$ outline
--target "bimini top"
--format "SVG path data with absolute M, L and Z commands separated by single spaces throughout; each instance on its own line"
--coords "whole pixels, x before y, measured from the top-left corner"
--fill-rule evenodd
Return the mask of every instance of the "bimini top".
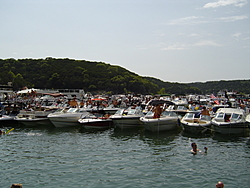
M 245 114 L 245 111 L 243 109 L 231 108 L 219 108 L 216 113 L 220 113 L 233 114 L 233 113 L 236 114 L 243 114 L 241 115 Z
M 172 105 L 176 104 L 174 102 L 167 100 L 159 99 L 161 100 L 154 99 L 150 101 L 149 101 L 147 105 L 151 105 L 156 106 L 159 104 L 163 104 Z

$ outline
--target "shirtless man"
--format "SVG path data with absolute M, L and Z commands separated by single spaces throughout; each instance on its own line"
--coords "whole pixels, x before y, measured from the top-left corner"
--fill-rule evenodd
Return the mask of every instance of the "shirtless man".
M 154 114 L 153 118 L 160 118 L 161 114 L 163 110 L 164 109 L 162 109 L 160 104 L 158 104 L 154 109 L 154 111 L 153 109 Z
M 210 114 L 208 110 L 207 111 L 206 107 L 203 107 L 201 111 L 201 115 L 205 115 L 210 116 Z

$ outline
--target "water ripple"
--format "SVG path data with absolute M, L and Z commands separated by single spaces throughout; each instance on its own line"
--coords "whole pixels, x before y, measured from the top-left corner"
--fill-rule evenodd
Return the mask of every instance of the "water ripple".
M 250 148 L 245 137 L 240 137 L 231 139 L 227 139 L 210 136 L 197 137 L 184 135 L 178 132 L 152 134 L 141 130 L 134 130 L 130 131 L 113 129 L 105 131 L 89 132 L 74 130 L 54 129 L 56 130 L 42 130 L 18 129 L 10 135 L 0 136 L 1 145 L 0 162 L 0 166 L 2 170 L 1 187 L 8 187 L 13 183 L 17 182 L 23 184 L 25 188 L 30 188 L 36 186 L 40 186 L 44 188 L 75 187 L 104 188 L 119 187 L 123 188 L 132 187 L 169 187 L 173 188 L 186 187 L 214 187 L 216 182 L 220 180 L 225 183 L 227 188 L 234 188 L 241 184 L 241 187 L 249 187 L 250 181 Z M 195 141 L 201 150 L 205 146 L 209 148 L 207 154 L 200 153 L 194 156 L 190 153 L 190 144 Z

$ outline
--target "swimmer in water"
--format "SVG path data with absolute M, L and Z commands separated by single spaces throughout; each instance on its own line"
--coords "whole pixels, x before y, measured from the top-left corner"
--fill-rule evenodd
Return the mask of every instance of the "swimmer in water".
M 216 185 L 216 188 L 224 188 L 224 184 L 223 183 L 219 181 Z
M 12 184 L 10 188 L 22 188 L 22 184 Z
M 197 147 L 196 143 L 192 143 L 191 145 L 192 149 L 192 151 L 191 149 L 192 154 L 197 154 L 198 150 L 199 151 L 201 150 L 197 149 Z
M 208 148 L 206 147 L 204 147 L 204 153 L 207 153 Z

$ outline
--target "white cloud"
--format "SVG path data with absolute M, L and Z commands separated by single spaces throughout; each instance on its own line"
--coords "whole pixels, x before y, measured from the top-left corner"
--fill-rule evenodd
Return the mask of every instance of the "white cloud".
M 183 44 L 177 43 L 166 46 L 165 44 L 166 47 L 162 47 L 161 50 L 185 50 L 189 49 L 193 47 L 200 46 L 211 46 L 218 47 L 222 46 L 222 45 L 215 42 L 211 40 L 204 40 L 200 41 L 194 44 Z
M 217 8 L 223 6 L 233 5 L 238 7 L 242 7 L 247 4 L 247 0 L 217 0 L 219 1 L 205 4 L 203 8 Z
M 217 19 L 228 22 L 231 22 L 239 20 L 248 19 L 248 16 L 242 15 L 241 16 L 237 16 L 223 17 Z
M 190 16 L 191 17 L 186 17 L 170 21 L 170 22 L 166 24 L 171 25 L 192 25 L 201 23 L 205 23 L 207 21 L 202 20 L 204 19 L 204 17 Z
M 191 37 L 199 37 L 199 35 L 195 33 L 193 33 L 187 36 Z
M 233 37 L 237 37 L 241 36 L 241 33 L 240 32 L 232 34 Z
M 194 44 L 194 46 L 217 46 L 217 47 L 221 46 L 221 45 L 213 41 L 209 40 L 203 40 L 199 42 Z
M 177 43 L 177 44 L 170 45 L 166 47 L 162 48 L 162 50 L 181 50 L 188 49 L 188 48 L 185 44 L 181 44 Z

